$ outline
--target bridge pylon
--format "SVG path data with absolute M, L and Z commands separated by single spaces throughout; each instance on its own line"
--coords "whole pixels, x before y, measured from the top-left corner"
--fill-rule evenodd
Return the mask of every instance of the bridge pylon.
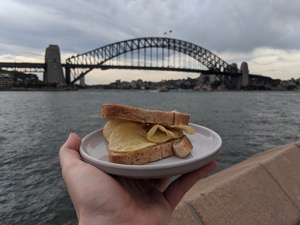
M 249 85 L 249 71 L 247 62 L 242 62 L 240 68 L 241 76 L 234 77 L 232 81 L 234 88 L 238 90 Z M 236 66 L 235 64 L 234 66 Z
M 245 87 L 249 85 L 249 71 L 247 62 L 242 62 L 241 66 L 242 80 L 242 86 Z
M 60 55 L 60 51 L 58 46 L 56 45 L 49 45 L 49 46 L 46 50 L 45 56 L 45 60 L 46 68 L 44 74 L 44 82 L 51 83 L 61 84 L 65 84 L 66 82 L 64 78 L 61 61 Z

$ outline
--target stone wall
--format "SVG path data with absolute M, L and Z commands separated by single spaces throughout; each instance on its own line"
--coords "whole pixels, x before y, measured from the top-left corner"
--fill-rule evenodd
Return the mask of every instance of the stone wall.
M 173 225 L 297 225 L 300 221 L 300 141 L 299 141 L 258 154 L 244 161 L 224 170 L 199 181 L 185 196 L 174 212 L 170 224 Z

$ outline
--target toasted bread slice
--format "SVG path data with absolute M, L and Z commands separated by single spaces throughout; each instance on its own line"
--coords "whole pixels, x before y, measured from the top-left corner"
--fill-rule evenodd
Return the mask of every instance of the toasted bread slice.
M 175 111 L 168 111 L 150 110 L 116 104 L 103 104 L 102 109 L 102 118 L 113 118 L 129 120 L 143 123 L 166 124 L 171 125 L 175 125 L 179 124 L 188 125 L 190 116 L 189 114 L 182 113 Z
M 174 141 L 170 141 L 168 142 L 149 147 L 140 150 L 129 152 L 121 152 L 109 151 L 109 161 L 114 163 L 132 165 L 141 165 L 149 163 L 155 161 L 174 155 L 172 145 Z
M 185 157 L 192 149 L 193 147 L 188 138 L 184 135 L 182 138 L 174 140 L 169 141 L 164 143 L 149 147 L 140 150 L 129 152 L 121 152 L 109 151 L 109 161 L 114 163 L 132 165 L 142 165 L 168 157 L 175 155 L 174 154 L 174 143 L 176 146 L 176 154 L 181 157 Z
M 182 158 L 186 157 L 191 151 L 193 148 L 193 146 L 188 137 L 184 135 L 181 139 L 177 140 L 173 143 L 173 150 L 175 155 Z

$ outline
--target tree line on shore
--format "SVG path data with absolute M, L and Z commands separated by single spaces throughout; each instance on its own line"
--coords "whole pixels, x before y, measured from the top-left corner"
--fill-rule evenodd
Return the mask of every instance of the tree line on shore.
M 164 80 L 157 82 L 148 81 L 144 81 L 141 79 L 130 81 L 125 81 L 117 80 L 109 84 L 103 85 L 84 85 L 86 86 L 75 85 L 75 88 L 92 88 L 115 89 L 131 89 L 154 90 L 158 89 L 163 87 L 169 90 L 179 90 L 177 89 L 186 90 L 228 90 L 228 87 L 219 79 L 215 77 L 211 80 L 212 76 L 206 75 L 201 75 L 196 78 L 189 78 Z M 11 87 L 20 88 L 55 88 L 63 86 L 55 83 L 46 83 L 38 79 L 38 76 L 35 74 L 27 74 L 22 72 L 14 71 L 7 71 L 0 69 L 0 78 L 7 78 L 11 83 Z M 257 82 L 253 80 L 249 80 L 249 85 L 240 89 L 244 90 L 300 90 L 300 78 L 287 80 L 282 80 L 269 78 L 263 81 Z

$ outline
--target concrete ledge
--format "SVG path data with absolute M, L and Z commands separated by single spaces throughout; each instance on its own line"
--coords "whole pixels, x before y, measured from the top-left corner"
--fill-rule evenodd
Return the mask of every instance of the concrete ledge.
M 244 161 L 200 181 L 187 193 L 176 209 L 171 219 L 170 225 L 274 225 L 296 225 L 300 220 L 300 141 L 299 141 L 258 154 Z

